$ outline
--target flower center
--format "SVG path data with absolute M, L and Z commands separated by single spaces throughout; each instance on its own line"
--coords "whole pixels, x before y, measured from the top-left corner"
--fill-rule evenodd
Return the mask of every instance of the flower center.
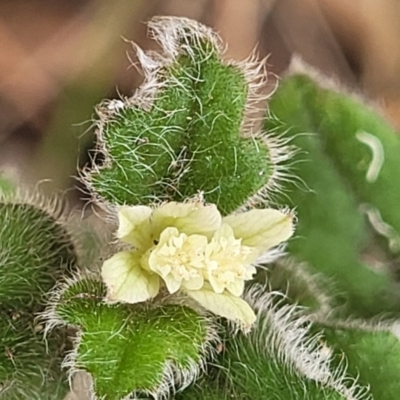
M 245 280 L 251 279 L 256 269 L 250 265 L 253 257 L 253 249 L 247 246 L 242 245 L 241 240 L 235 238 L 232 231 L 229 227 L 225 226 L 220 231 L 216 233 L 207 246 L 206 253 L 206 273 L 205 278 L 209 281 L 216 292 L 221 293 L 227 288 L 233 294 L 238 296 L 242 294 Z
M 216 233 L 210 241 L 206 236 L 195 234 L 189 235 L 179 232 L 177 228 L 170 227 L 161 232 L 159 243 L 148 252 L 144 263 L 148 268 L 162 277 L 169 288 L 176 290 L 182 285 L 188 290 L 199 290 L 204 284 L 204 280 L 209 281 L 214 290 L 218 293 L 222 293 L 226 289 L 237 296 L 241 295 L 244 285 L 244 280 L 251 279 L 255 269 L 250 265 L 251 261 L 248 257 L 252 255 L 253 249 L 241 244 L 241 239 L 236 239 L 230 227 L 225 227 Z
M 183 280 L 187 281 L 191 279 L 201 277 L 201 269 L 205 267 L 204 260 L 205 247 L 207 243 L 207 237 L 199 235 L 192 235 L 188 236 L 183 233 L 179 233 L 176 229 L 167 228 L 161 235 L 160 242 L 152 251 L 149 258 L 149 265 L 152 270 L 159 273 L 163 278 L 170 274 L 177 280 L 181 281 Z

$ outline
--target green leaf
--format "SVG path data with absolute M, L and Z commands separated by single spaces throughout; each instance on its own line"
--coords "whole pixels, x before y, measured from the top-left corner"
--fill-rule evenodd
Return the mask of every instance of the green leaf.
M 164 394 L 172 387 L 187 384 L 196 376 L 202 363 L 210 336 L 210 325 L 207 320 L 188 307 L 179 305 L 155 305 L 140 303 L 135 305 L 121 304 L 110 305 L 103 302 L 106 287 L 101 283 L 86 279 L 73 284 L 64 291 L 55 309 L 57 315 L 70 324 L 76 325 L 81 331 L 80 341 L 70 361 L 72 369 L 81 369 L 90 373 L 94 381 L 94 391 L 99 398 L 120 400 L 131 393 Z
M 43 297 L 53 286 L 62 273 L 66 273 L 68 267 L 72 267 L 76 261 L 73 246 L 68 235 L 62 226 L 44 211 L 31 205 L 24 204 L 0 203 L 0 308 L 23 309 L 43 303 Z
M 67 391 L 66 377 L 60 371 L 61 358 L 59 353 L 63 338 L 57 330 L 45 340 L 43 336 L 43 326 L 33 320 L 33 316 L 28 313 L 16 312 L 8 313 L 0 312 L 0 333 L 1 337 L 0 348 L 0 399 L 5 400 L 29 399 L 40 400 L 50 400 L 63 399 Z
M 225 215 L 242 205 L 269 182 L 271 165 L 268 149 L 263 139 L 254 135 L 244 135 L 245 115 L 249 94 L 249 82 L 243 69 L 223 63 L 217 39 L 213 33 L 204 27 L 186 19 L 157 18 L 150 23 L 152 34 L 161 45 L 164 52 L 163 56 L 145 55 L 139 51 L 145 74 L 145 83 L 132 98 L 124 102 L 104 104 L 100 109 L 100 120 L 98 134 L 100 147 L 105 156 L 105 162 L 99 169 L 88 174 L 89 183 L 97 195 L 115 204 L 149 204 L 157 200 L 174 200 L 181 201 L 202 191 L 206 200 L 217 205 Z
M 400 310 L 400 291 L 387 271 L 379 271 L 366 265 L 366 260 L 374 260 L 375 254 L 368 255 L 376 246 L 375 234 L 366 222 L 362 209 L 362 203 L 366 198 L 360 198 L 360 184 L 349 178 L 355 175 L 360 166 L 350 134 L 366 129 L 373 132 L 368 119 L 374 119 L 376 126 L 379 119 L 381 128 L 385 130 L 385 136 L 391 137 L 390 142 L 395 142 L 399 140 L 393 131 L 389 132 L 386 124 L 359 102 L 343 94 L 319 88 L 310 78 L 300 75 L 294 75 L 283 81 L 270 103 L 270 111 L 275 117 L 266 120 L 265 127 L 274 135 L 292 139 L 292 143 L 301 150 L 293 161 L 294 165 L 292 172 L 298 177 L 287 188 L 287 195 L 277 200 L 282 204 L 287 204 L 290 199 L 290 205 L 296 207 L 298 222 L 295 239 L 291 241 L 288 249 L 298 262 L 306 262 L 311 271 L 322 273 L 327 278 L 332 280 L 332 295 L 337 305 L 343 306 L 337 310 L 346 315 L 371 316 L 383 312 Z M 397 198 L 397 189 L 392 190 L 394 183 L 386 182 L 386 196 Z M 343 146 L 334 155 L 332 148 L 336 146 L 331 142 L 336 136 Z M 356 140 L 363 155 L 370 157 L 371 153 L 364 144 Z M 391 152 L 391 163 L 400 163 Z M 360 115 L 356 118 L 349 118 L 353 112 Z M 335 102 L 341 102 L 342 108 L 338 109 Z M 363 180 L 365 183 L 365 168 L 363 167 Z M 344 147 L 348 140 L 349 148 Z M 395 213 L 393 207 L 391 213 Z
M 321 342 L 321 335 L 311 332 L 311 324 L 302 310 L 295 306 L 282 303 L 282 297 L 269 293 L 265 294 L 265 288 L 257 287 L 246 296 L 248 301 L 253 300 L 253 307 L 257 310 L 258 320 L 252 331 L 248 334 L 238 332 L 235 336 L 228 330 L 220 347 L 218 360 L 209 369 L 207 379 L 200 380 L 176 397 L 176 399 L 206 400 L 226 400 L 230 398 L 252 400 L 265 399 L 288 400 L 327 400 L 368 399 L 367 388 L 357 385 L 350 375 L 346 376 L 343 370 L 339 368 L 332 362 L 330 349 Z
M 192 98 L 194 102 L 191 108 L 191 119 L 186 129 L 186 139 L 184 144 L 187 149 L 185 157 L 190 161 L 186 165 L 187 170 L 179 181 L 178 194 L 175 199 L 181 200 L 194 195 L 199 191 L 203 191 L 207 201 L 218 205 L 222 213 L 228 214 L 243 204 L 251 196 L 267 184 L 270 177 L 270 164 L 267 147 L 260 138 L 247 138 L 241 137 L 248 90 L 247 84 L 243 72 L 237 67 L 224 65 L 218 55 L 210 51 L 204 54 L 200 53 L 198 59 L 193 59 L 199 79 L 193 86 Z
M 335 353 L 335 360 L 337 364 L 341 364 L 345 356 L 348 364 L 348 373 L 357 378 L 360 384 L 369 385 L 374 399 L 385 400 L 392 400 L 397 398 L 400 391 L 400 383 L 398 378 L 400 374 L 400 343 L 398 337 L 388 330 L 369 329 L 365 327 L 352 328 L 340 327 L 334 325 L 322 327 L 324 334 L 324 339 L 330 347 L 334 349 Z
M 15 204 L 2 202 L 0 208 L 0 335 L 2 339 L 0 345 L 0 390 L 1 398 L 13 400 L 22 398 L 41 399 L 45 400 L 63 398 L 65 394 L 65 376 L 61 373 L 60 362 L 60 351 L 64 344 L 64 339 L 57 330 L 45 341 L 43 337 L 43 326 L 35 320 L 37 313 L 43 311 L 45 297 L 62 274 L 67 274 L 76 262 L 74 249 L 69 236 L 61 225 L 46 212 L 30 204 Z
M 392 227 L 398 235 L 397 251 L 400 251 L 400 213 L 398 209 L 400 198 L 400 182 L 398 178 L 398 173 L 400 165 L 400 135 L 372 107 L 349 95 L 332 90 L 321 89 L 307 77 L 298 76 L 293 78 L 304 93 L 304 102 L 308 105 L 310 122 L 314 127 L 318 127 L 318 132 L 322 147 L 329 158 L 335 161 L 335 167 L 359 203 L 366 203 L 378 210 L 383 221 Z

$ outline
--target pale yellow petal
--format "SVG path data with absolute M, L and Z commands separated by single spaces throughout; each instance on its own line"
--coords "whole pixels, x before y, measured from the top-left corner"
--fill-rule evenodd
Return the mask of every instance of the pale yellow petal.
M 121 240 L 132 245 L 141 250 L 146 250 L 151 244 L 151 235 L 150 218 L 153 210 L 149 207 L 143 206 L 124 206 L 119 208 L 118 212 L 119 226 L 117 233 L 117 237 Z
M 180 289 L 182 282 L 181 280 L 178 280 L 171 274 L 168 275 L 162 278 L 164 281 L 168 290 L 171 294 L 175 293 Z
M 207 237 L 203 235 L 193 234 L 189 236 L 188 236 L 186 240 L 186 243 L 192 248 L 195 253 L 202 253 L 204 254 L 206 247 L 208 243 Z
M 172 268 L 171 267 L 169 264 L 159 265 L 154 266 L 154 264 L 153 263 L 153 268 L 150 266 L 150 269 L 154 272 L 155 272 L 163 278 L 164 278 L 171 273 Z M 148 264 L 150 265 L 152 264 Z
M 167 227 L 175 227 L 181 232 L 183 232 L 188 235 L 193 234 L 199 234 L 210 235 L 217 229 L 218 229 L 221 223 L 221 216 L 216 206 L 214 205 L 206 205 L 206 206 L 199 202 L 185 203 L 169 202 L 154 210 L 152 220 L 153 228 L 160 233 Z
M 133 252 L 126 251 L 117 253 L 112 257 L 104 262 L 101 273 L 103 280 L 107 287 L 107 299 L 110 301 L 118 301 L 130 303 L 142 302 L 154 297 L 158 294 L 159 288 L 159 278 L 156 274 L 151 274 L 141 268 L 138 255 Z
M 204 284 L 204 279 L 203 277 L 199 275 L 200 276 L 196 277 L 190 279 L 186 281 L 182 281 L 182 286 L 188 290 L 198 290 L 202 288 Z
M 143 275 L 147 276 L 148 281 L 148 285 L 147 289 L 151 299 L 157 296 L 159 292 L 160 288 L 160 279 L 158 275 L 154 274 L 150 274 L 145 271 L 143 271 Z
M 223 222 L 220 227 L 216 230 L 213 236 L 214 241 L 215 240 L 219 240 L 222 238 L 227 239 L 225 240 L 231 239 L 229 240 L 234 240 L 235 238 L 234 232 L 231 226 L 223 221 Z
M 235 278 L 234 282 L 228 284 L 227 286 L 227 290 L 233 295 L 237 297 L 239 297 L 243 294 L 244 288 L 244 280 L 239 278 Z
M 292 216 L 273 209 L 266 209 L 264 210 L 253 210 L 235 215 L 230 215 L 224 218 L 222 222 L 229 224 L 232 228 L 236 238 L 242 238 L 242 244 L 246 246 L 257 248 L 261 252 L 275 246 L 291 237 L 294 229 Z
M 178 229 L 174 227 L 168 227 L 161 232 L 158 243 L 157 244 L 157 249 L 161 248 L 165 243 L 168 243 L 171 238 L 175 237 L 179 237 L 180 233 Z
M 211 273 L 207 273 L 206 276 L 214 292 L 221 294 L 225 289 L 225 284 L 218 280 L 216 276 L 210 272 Z
M 242 299 L 231 295 L 226 292 L 222 294 L 218 294 L 206 289 L 201 289 L 203 290 L 190 291 L 185 290 L 185 293 L 199 303 L 201 306 L 215 314 L 239 323 L 243 328 L 248 329 L 256 321 L 256 316 L 248 303 Z
M 162 232 L 158 245 L 154 247 L 152 251 L 148 251 L 141 259 L 141 264 L 146 270 L 150 270 L 160 275 L 164 279 L 171 272 L 170 257 L 172 256 L 171 252 L 176 250 L 176 249 L 168 245 L 169 240 L 175 237 L 179 237 L 179 231 L 175 228 L 167 228 Z

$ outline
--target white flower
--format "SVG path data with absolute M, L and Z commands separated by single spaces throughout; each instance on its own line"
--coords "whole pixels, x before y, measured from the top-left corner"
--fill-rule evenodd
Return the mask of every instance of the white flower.
M 119 239 L 133 246 L 133 250 L 117 253 L 103 264 L 102 277 L 108 287 L 108 300 L 132 303 L 145 301 L 156 296 L 162 280 L 171 294 L 181 290 L 212 312 L 238 322 L 247 328 L 255 321 L 255 316 L 249 305 L 240 297 L 243 293 L 245 281 L 251 279 L 256 271 L 252 264 L 269 249 L 288 239 L 293 233 L 292 217 L 279 211 L 271 209 L 254 210 L 222 218 L 215 205 L 204 205 L 200 202 L 182 203 L 171 202 L 154 209 L 145 206 L 123 207 L 119 208 L 119 228 L 117 234 Z
M 161 234 L 159 243 L 154 249 L 150 250 L 149 256 L 144 258 L 144 262 L 151 270 L 159 275 L 165 282 L 170 293 L 174 293 L 180 289 L 181 285 L 188 290 L 199 290 L 204 284 L 203 272 L 205 259 L 204 255 L 207 244 L 207 236 L 194 234 L 189 236 L 184 233 L 180 233 L 178 229 L 173 227 L 168 227 Z
M 241 296 L 244 289 L 244 281 L 251 279 L 256 271 L 255 267 L 250 265 L 258 258 L 258 253 L 255 249 L 248 246 L 242 245 L 242 239 L 236 239 L 233 231 L 231 227 L 224 222 L 221 227 L 216 231 L 206 249 L 206 255 L 205 276 L 216 293 L 223 293 L 225 289 L 235 296 Z

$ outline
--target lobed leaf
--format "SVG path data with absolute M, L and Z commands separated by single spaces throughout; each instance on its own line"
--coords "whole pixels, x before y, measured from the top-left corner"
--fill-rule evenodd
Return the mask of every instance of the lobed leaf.
M 105 162 L 96 170 L 88 173 L 89 184 L 97 195 L 114 204 L 147 204 L 162 200 L 174 200 L 181 201 L 203 192 L 206 201 L 217 204 L 222 213 L 227 214 L 241 206 L 268 183 L 271 175 L 271 163 L 267 146 L 261 135 L 244 133 L 249 96 L 249 82 L 243 69 L 223 63 L 217 40 L 211 30 L 186 19 L 157 18 L 150 22 L 151 33 L 163 48 L 164 55 L 145 54 L 138 50 L 145 74 L 145 82 L 132 98 L 125 101 L 104 104 L 100 111 L 100 119 L 98 133 L 100 151 L 105 155 Z
M 102 301 L 106 293 L 104 284 L 88 279 L 74 283 L 64 291 L 55 308 L 56 314 L 70 324 L 77 326 L 81 332 L 79 342 L 68 363 L 72 370 L 84 370 L 90 373 L 94 382 L 94 391 L 97 397 L 104 399 L 122 399 L 132 393 L 160 395 L 166 394 L 171 389 L 177 389 L 190 383 L 197 375 L 203 362 L 211 336 L 210 323 L 191 308 L 179 305 L 154 305 L 143 303 L 133 305 L 123 304 L 107 304 Z

